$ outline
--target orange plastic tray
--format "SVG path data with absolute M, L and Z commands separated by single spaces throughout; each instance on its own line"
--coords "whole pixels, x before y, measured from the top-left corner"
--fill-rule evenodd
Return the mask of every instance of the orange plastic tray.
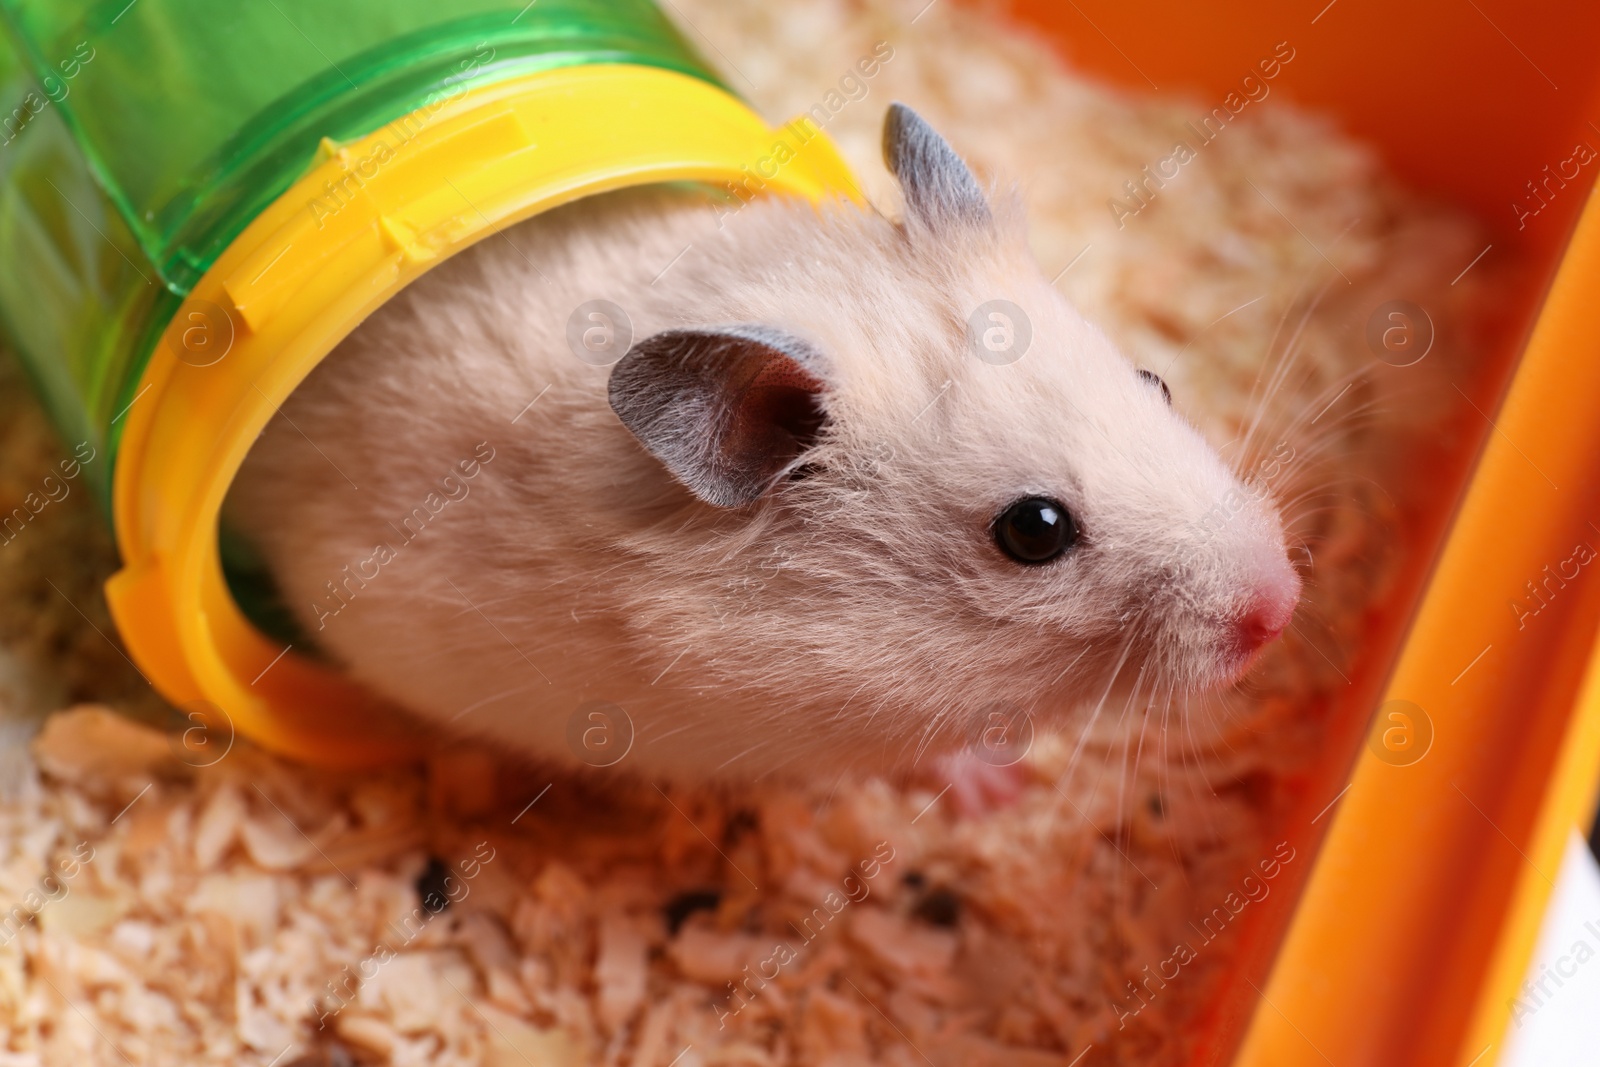
M 1591 159 L 1533 215 L 1528 183 L 1600 141 L 1600 4 L 1499 0 L 1308 0 L 1287 5 L 1259 0 L 1196 4 L 1183 0 L 1016 0 L 1013 14 L 1050 37 L 1076 66 L 1136 92 L 1185 92 L 1219 102 L 1280 41 L 1297 51 L 1272 92 L 1335 116 L 1347 131 L 1378 146 L 1390 166 L 1411 186 L 1472 211 L 1489 230 L 1490 256 L 1509 266 L 1511 321 L 1496 358 L 1457 385 L 1480 411 L 1469 448 L 1434 458 L 1438 499 L 1418 503 L 1410 521 L 1420 561 L 1390 620 L 1375 630 L 1301 814 L 1284 832 L 1311 855 L 1300 894 L 1283 893 L 1246 934 L 1244 961 L 1211 1009 L 1196 1064 L 1491 1067 L 1499 1049 L 1570 829 L 1590 823 L 1600 771 L 1600 670 L 1595 653 L 1600 584 L 1585 563 L 1535 618 L 1520 620 L 1511 605 L 1585 543 L 1599 547 L 1600 467 L 1600 207 L 1591 196 L 1600 158 Z M 1434 729 L 1432 749 L 1409 767 L 1379 762 L 1363 743 L 1374 709 L 1396 698 L 1421 706 Z

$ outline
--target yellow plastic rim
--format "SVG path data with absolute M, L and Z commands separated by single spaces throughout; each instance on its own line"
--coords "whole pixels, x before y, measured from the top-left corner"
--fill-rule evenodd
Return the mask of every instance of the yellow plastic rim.
M 242 232 L 197 284 L 152 354 L 128 414 L 113 484 L 114 525 L 125 567 L 106 584 L 110 608 L 130 653 L 152 684 L 179 707 L 221 709 L 229 729 L 281 754 L 327 765 L 359 766 L 415 757 L 427 740 L 419 727 L 364 688 L 261 634 L 244 616 L 225 584 L 217 540 L 218 516 L 227 491 L 254 440 L 296 386 L 352 329 L 408 283 L 455 252 L 532 215 L 585 196 L 638 184 L 669 181 L 734 182 L 743 195 L 764 189 L 817 201 L 833 195 L 862 200 L 847 167 L 825 134 L 803 117 L 775 131 L 733 95 L 694 77 L 651 67 L 603 64 L 564 68 L 523 76 L 438 101 L 354 143 L 324 146 L 315 166 Z

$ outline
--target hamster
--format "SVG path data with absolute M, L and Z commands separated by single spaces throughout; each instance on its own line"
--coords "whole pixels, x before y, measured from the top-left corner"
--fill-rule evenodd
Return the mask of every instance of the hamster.
M 703 192 L 669 186 L 601 195 L 530 219 L 442 263 L 372 315 L 297 389 L 251 451 L 228 498 L 226 521 L 254 543 L 303 632 L 349 674 L 431 724 L 540 760 L 584 760 L 573 731 L 595 707 L 626 734 L 626 767 L 671 780 L 902 771 L 923 755 L 968 747 L 1000 707 L 1058 725 L 1113 686 L 1163 695 L 1232 684 L 1290 620 L 1301 589 L 1273 504 L 1248 489 L 1178 412 L 1160 378 L 1136 367 L 1059 295 L 1031 257 L 1016 196 L 990 198 L 958 154 L 912 110 L 893 104 L 884 123 L 884 157 L 904 196 L 900 220 L 840 201 L 815 206 L 771 194 L 711 209 Z

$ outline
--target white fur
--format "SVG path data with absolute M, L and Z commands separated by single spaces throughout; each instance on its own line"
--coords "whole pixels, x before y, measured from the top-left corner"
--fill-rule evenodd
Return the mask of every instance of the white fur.
M 535 755 L 568 758 L 568 718 L 587 700 L 624 707 L 639 733 L 627 764 L 653 774 L 694 777 L 887 769 L 973 740 L 991 708 L 1009 703 L 1054 720 L 1106 689 L 1114 672 L 1172 690 L 1221 685 L 1240 671 L 1231 624 L 1260 584 L 1293 582 L 1276 513 L 1248 494 L 1202 439 L 1052 287 L 1027 252 L 1015 206 L 999 205 L 997 228 L 955 227 L 943 234 L 840 204 L 819 209 L 766 196 L 721 221 L 691 193 L 642 190 L 601 197 L 533 219 L 435 269 L 372 317 L 303 384 L 251 454 L 229 500 L 231 520 L 259 543 L 296 615 L 354 676 L 422 716 Z M 693 499 L 626 431 L 606 404 L 607 368 L 585 365 L 567 349 L 566 324 L 575 306 L 598 297 L 625 307 L 636 339 L 672 327 L 759 322 L 807 339 L 828 361 L 827 427 L 806 478 L 783 482 L 753 508 L 726 512 Z M 471 486 L 319 629 L 314 603 L 335 605 L 323 584 L 397 535 L 392 527 L 484 440 L 495 452 Z M 1055 564 L 1023 568 L 996 549 L 989 524 L 1008 503 L 1033 493 L 1061 499 L 1079 519 L 1084 542 Z M 1033 345 L 1017 363 L 994 367 L 967 352 L 966 319 L 979 304 L 1000 297 L 1022 306 L 1032 322 Z M 1211 534 L 1198 527 L 1233 492 L 1232 516 Z

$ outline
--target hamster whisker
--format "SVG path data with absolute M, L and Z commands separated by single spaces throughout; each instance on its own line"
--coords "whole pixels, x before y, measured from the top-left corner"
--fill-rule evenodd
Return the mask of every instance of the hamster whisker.
M 1322 421 L 1345 392 L 1370 376 L 1371 368 L 1358 367 L 1334 379 L 1315 394 L 1303 400 L 1303 404 L 1289 421 L 1270 435 L 1281 441 L 1297 444 L 1314 440 L 1320 435 L 1333 436 L 1339 431 L 1344 431 L 1382 413 L 1383 409 L 1375 398 L 1363 398 L 1355 407 L 1343 409 L 1326 423 Z M 1302 428 L 1321 424 L 1315 434 L 1300 437 Z
M 1282 350 L 1276 358 L 1276 364 L 1269 378 L 1265 389 L 1256 405 L 1256 412 L 1244 435 L 1241 451 L 1248 456 L 1258 428 L 1272 401 L 1305 350 L 1299 343 L 1309 322 L 1331 288 L 1333 279 L 1330 275 L 1305 307 L 1295 328 Z M 1269 349 L 1268 360 L 1273 358 Z
M 1193 731 L 1193 724 L 1196 717 L 1194 703 L 1197 699 L 1202 706 L 1210 702 L 1210 694 L 1191 695 L 1182 703 L 1179 716 L 1184 733 L 1185 745 L 1180 751 L 1180 769 L 1186 769 L 1192 762 L 1193 772 L 1183 776 L 1189 787 L 1190 797 L 1194 810 L 1202 813 L 1209 825 L 1211 817 L 1211 806 L 1198 790 L 1198 782 L 1206 778 L 1201 757 L 1203 750 Z
M 1263 363 L 1268 362 L 1273 358 L 1273 354 L 1278 348 L 1278 343 L 1287 322 L 1295 307 L 1300 304 L 1307 287 L 1315 276 L 1316 271 L 1315 267 L 1309 267 L 1297 283 L 1292 294 L 1286 303 L 1263 354 Z M 1263 384 L 1259 375 L 1246 404 L 1253 407 L 1257 401 L 1256 391 Z
M 1138 774 L 1150 720 L 1154 693 L 1141 704 L 1135 699 L 1130 702 L 1137 706 L 1140 719 L 1137 741 L 1125 781 L 1131 782 L 1133 793 L 1138 791 Z M 1129 795 L 1120 784 L 1117 810 L 1119 822 L 1126 826 L 1126 841 L 1131 848 L 1133 827 L 1132 822 L 1133 808 L 1129 801 Z M 1141 668 L 1139 679 L 1135 683 L 1134 694 L 1135 698 L 1143 681 L 1144 669 Z
M 464 716 L 489 704 L 497 702 L 508 697 L 527 692 L 535 687 L 530 683 L 516 686 L 476 701 L 463 708 L 447 721 L 452 724 L 457 722 Z
M 1128 633 L 1115 662 L 1108 673 L 1106 685 L 1095 705 L 1087 723 L 1082 726 L 1076 745 L 1064 773 L 1056 784 L 1057 791 L 1065 798 L 1065 792 L 1061 783 L 1070 785 L 1080 760 L 1106 702 L 1114 688 L 1118 677 L 1126 664 L 1138 634 L 1138 623 L 1142 619 L 1145 609 L 1141 609 L 1127 625 Z
M 752 754 L 769 745 L 776 739 L 772 738 L 762 738 L 753 742 L 716 765 L 716 769 L 720 771 L 745 759 Z M 759 781 L 762 775 L 758 774 L 755 780 Z
M 1289 446 L 1294 452 L 1290 462 L 1295 467 L 1303 466 L 1308 459 L 1322 456 L 1330 446 L 1339 448 L 1343 454 L 1348 454 L 1354 432 L 1375 421 L 1375 405 L 1369 401 L 1362 401 L 1358 406 L 1342 411 L 1335 417 L 1315 426 L 1306 421 L 1304 410 L 1262 439 Z
M 923 757 L 943 726 L 944 722 L 950 715 L 950 709 L 946 706 L 942 706 L 935 711 L 922 730 L 913 755 L 913 764 L 920 763 Z
M 1178 692 L 1174 690 L 1169 693 L 1167 704 L 1163 711 L 1162 736 L 1164 782 L 1158 782 L 1158 800 L 1162 807 L 1164 826 L 1169 846 L 1174 858 L 1176 867 L 1185 885 L 1189 885 L 1187 870 L 1178 846 L 1178 834 L 1172 822 L 1172 812 L 1177 810 L 1171 799 L 1176 795 L 1173 776 L 1171 720 L 1175 714 L 1183 714 Z M 1188 786 L 1192 798 L 1197 799 L 1193 777 L 1186 773 L 1188 755 L 1179 747 L 1178 752 L 1178 770 L 1183 780 Z M 1205 810 L 1205 805 L 1198 805 L 1194 810 Z
M 1215 326 L 1238 312 L 1263 300 L 1270 294 L 1265 293 L 1245 302 L 1222 314 L 1191 336 L 1180 351 L 1170 360 L 1160 372 L 1161 377 L 1166 378 L 1170 373 L 1172 368 L 1197 340 Z
M 1261 449 L 1265 450 L 1267 442 L 1275 442 L 1274 449 L 1287 444 L 1292 450 L 1292 457 L 1287 461 L 1291 468 L 1303 466 L 1308 459 L 1320 456 L 1330 447 L 1337 447 L 1347 456 L 1352 444 L 1352 432 L 1377 422 L 1382 409 L 1376 400 L 1365 395 L 1330 418 L 1322 397 L 1332 393 L 1336 399 L 1363 380 L 1368 370 L 1359 369 L 1330 383 L 1291 414 L 1286 408 L 1281 419 L 1262 422 Z M 1241 451 L 1239 473 L 1244 477 L 1267 457 L 1255 450 Z
M 1319 515 L 1342 513 L 1348 511 L 1348 505 L 1341 502 L 1319 507 L 1309 507 L 1298 510 L 1290 517 L 1285 519 L 1284 524 L 1286 535 L 1292 532 L 1298 533 L 1297 528 L 1300 523 L 1306 520 Z M 1309 538 L 1301 538 L 1305 543 L 1309 543 Z
M 1279 502 L 1280 513 L 1286 530 L 1308 513 L 1305 509 L 1310 505 L 1324 505 L 1311 509 L 1314 512 L 1341 510 L 1348 510 L 1349 504 L 1340 491 L 1349 487 L 1336 484 L 1323 484 L 1313 488 L 1308 488 L 1285 500 Z

